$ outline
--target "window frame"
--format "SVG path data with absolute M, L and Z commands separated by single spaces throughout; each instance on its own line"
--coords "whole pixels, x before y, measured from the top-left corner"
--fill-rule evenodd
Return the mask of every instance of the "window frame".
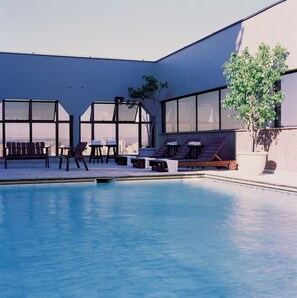
M 122 102 L 120 103 L 116 101 L 99 101 L 97 100 L 92 102 L 88 109 L 91 108 L 90 116 L 90 120 L 82 120 L 83 114 L 79 118 L 79 134 L 81 139 L 81 130 L 82 132 L 81 125 L 84 124 L 91 124 L 91 140 L 95 140 L 95 124 L 111 124 L 115 125 L 115 139 L 118 145 L 119 143 L 119 128 L 121 124 L 138 124 L 138 145 L 140 149 L 143 143 L 142 130 L 142 125 L 146 125 L 146 123 L 152 124 L 151 117 L 149 121 L 142 120 L 142 110 L 149 115 L 149 113 L 145 110 L 144 106 L 141 102 L 136 103 L 137 107 L 137 111 L 135 112 L 135 116 L 134 120 L 119 120 L 119 113 L 120 111 L 119 106 L 126 105 L 126 102 Z M 95 119 L 95 105 L 101 105 L 106 104 L 114 105 L 114 113 L 111 120 L 99 120 Z
M 66 112 L 67 112 L 59 100 L 48 100 L 16 99 L 2 99 L 2 118 L 0 122 L 2 125 L 2 139 L 3 149 L 6 145 L 6 124 L 14 123 L 13 124 L 19 123 L 19 124 L 23 123 L 29 125 L 29 133 L 28 131 L 29 138 L 29 142 L 33 142 L 33 125 L 40 123 L 47 124 L 45 123 L 51 124 L 55 124 L 55 148 L 56 156 L 58 156 L 59 144 L 59 124 L 69 124 L 69 144 L 72 145 L 73 139 L 73 116 L 68 114 L 70 119 L 66 120 L 59 120 L 59 106 L 61 105 Z M 28 119 L 6 119 L 6 104 L 11 102 L 23 102 L 28 103 Z M 52 103 L 54 106 L 54 119 L 52 120 L 33 119 L 33 111 L 32 107 L 34 103 Z M 5 156 L 5 149 L 3 154 Z
M 228 128 L 226 129 L 222 128 L 222 90 L 226 89 L 228 87 L 226 86 L 222 86 L 220 87 L 206 90 L 199 92 L 193 93 L 183 96 L 181 96 L 174 98 L 162 101 L 161 103 L 162 113 L 161 112 L 162 118 L 162 133 L 166 133 L 170 134 L 177 133 L 183 133 L 204 132 L 227 131 L 241 130 L 244 128 Z M 199 130 L 198 124 L 199 120 L 199 115 L 198 104 L 199 96 L 209 93 L 214 92 L 218 90 L 218 96 L 217 100 L 218 104 L 218 114 L 219 120 L 218 125 L 218 129 L 210 130 Z M 179 126 L 180 126 L 178 114 L 179 112 L 179 101 L 183 99 L 189 97 L 193 97 L 191 96 L 195 96 L 196 100 L 195 101 L 195 105 L 196 125 L 195 130 L 189 131 L 180 131 Z M 167 102 L 171 102 L 173 101 L 177 101 L 177 113 L 176 117 L 177 121 L 176 126 L 177 124 L 177 131 L 175 132 L 167 132 L 166 129 L 166 104 Z

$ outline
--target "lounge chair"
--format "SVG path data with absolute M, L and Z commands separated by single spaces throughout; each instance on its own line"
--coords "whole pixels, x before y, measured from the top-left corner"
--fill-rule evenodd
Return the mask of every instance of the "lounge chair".
M 79 142 L 76 147 L 60 147 L 60 158 L 59 167 L 61 170 L 63 158 L 66 158 L 66 171 L 70 170 L 69 169 L 69 166 L 70 158 L 74 158 L 76 164 L 78 168 L 80 168 L 79 163 L 79 161 L 82 161 L 86 170 L 88 171 L 87 163 L 86 162 L 83 155 L 83 151 L 86 149 L 87 143 L 88 142 Z
M 219 152 L 222 148 L 225 142 L 226 138 L 217 137 L 210 140 L 206 143 L 204 148 L 203 148 L 201 153 L 197 159 L 185 159 L 177 160 L 175 164 L 172 160 L 161 159 L 157 159 L 150 161 L 150 165 L 152 168 L 152 170 L 160 171 L 164 171 L 168 169 L 171 173 L 181 168 L 211 167 L 215 167 L 219 168 L 224 167 L 230 170 L 236 170 L 236 160 L 224 160 L 219 156 Z
M 189 138 L 184 141 L 182 145 L 178 145 L 175 139 L 167 139 L 162 145 L 156 153 L 151 157 L 128 157 L 128 164 L 129 162 L 134 166 L 132 167 L 141 168 L 150 168 L 149 164 L 151 160 L 163 158 L 178 159 L 183 159 L 187 157 L 189 153 L 189 143 L 194 142 L 200 142 L 200 138 L 194 137 L 196 138 Z M 171 166 L 175 167 L 175 163 L 173 162 L 168 162 L 169 166 L 169 169 L 171 169 Z M 173 155 L 171 150 L 171 152 L 170 153 L 170 149 L 173 149 L 175 151 Z

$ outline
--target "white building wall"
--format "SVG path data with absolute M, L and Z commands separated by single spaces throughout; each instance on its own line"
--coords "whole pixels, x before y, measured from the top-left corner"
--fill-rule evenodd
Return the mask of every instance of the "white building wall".
M 297 19 L 296 15 L 297 9 L 297 0 L 288 0 L 282 2 L 243 21 L 234 24 L 213 34 L 158 61 L 157 64 L 156 75 L 163 80 L 169 80 L 169 88 L 165 97 L 167 99 L 204 91 L 223 86 L 226 84 L 222 66 L 225 61 L 229 60 L 231 52 L 235 52 L 242 51 L 247 45 L 252 53 L 257 49 L 259 44 L 262 42 L 268 43 L 273 47 L 278 43 L 287 48 L 290 53 L 287 62 L 290 70 L 297 69 Z
M 257 49 L 260 42 L 269 43 L 273 48 L 278 43 L 287 48 L 290 53 L 287 62 L 290 69 L 297 69 L 297 19 L 296 15 L 297 11 L 297 0 L 287 0 L 243 22 L 236 41 L 236 45 L 237 51 L 241 51 L 248 46 L 251 52 L 255 52 Z

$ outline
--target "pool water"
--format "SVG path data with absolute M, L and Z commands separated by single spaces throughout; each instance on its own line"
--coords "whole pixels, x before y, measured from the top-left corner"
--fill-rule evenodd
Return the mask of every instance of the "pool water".
M 0 191 L 0 297 L 297 297 L 297 195 L 258 189 L 201 179 L 176 180 L 120 182 L 103 184 L 23 186 L 3 187 Z

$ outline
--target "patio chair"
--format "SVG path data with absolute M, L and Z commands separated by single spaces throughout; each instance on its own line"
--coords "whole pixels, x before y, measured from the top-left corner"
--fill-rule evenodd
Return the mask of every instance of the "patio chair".
M 224 160 L 219 156 L 219 152 L 222 148 L 227 138 L 221 137 L 217 137 L 209 140 L 207 142 L 203 148 L 201 153 L 197 159 L 183 159 L 177 160 L 177 163 L 175 167 L 171 167 L 175 170 L 182 168 L 211 167 L 215 167 L 219 168 L 224 167 L 230 170 L 236 170 L 236 160 Z M 150 160 L 150 165 L 152 168 L 152 170 L 160 171 L 164 171 L 169 168 L 168 164 L 173 162 L 172 160 L 160 159 Z
M 66 158 L 66 171 L 69 171 L 69 166 L 70 158 L 74 158 L 74 160 L 78 168 L 80 168 L 79 161 L 82 161 L 86 170 L 88 171 L 87 163 L 86 162 L 83 155 L 83 151 L 86 149 L 87 143 L 88 142 L 79 142 L 76 147 L 60 147 L 60 154 L 59 169 L 61 169 L 62 165 L 63 158 Z

